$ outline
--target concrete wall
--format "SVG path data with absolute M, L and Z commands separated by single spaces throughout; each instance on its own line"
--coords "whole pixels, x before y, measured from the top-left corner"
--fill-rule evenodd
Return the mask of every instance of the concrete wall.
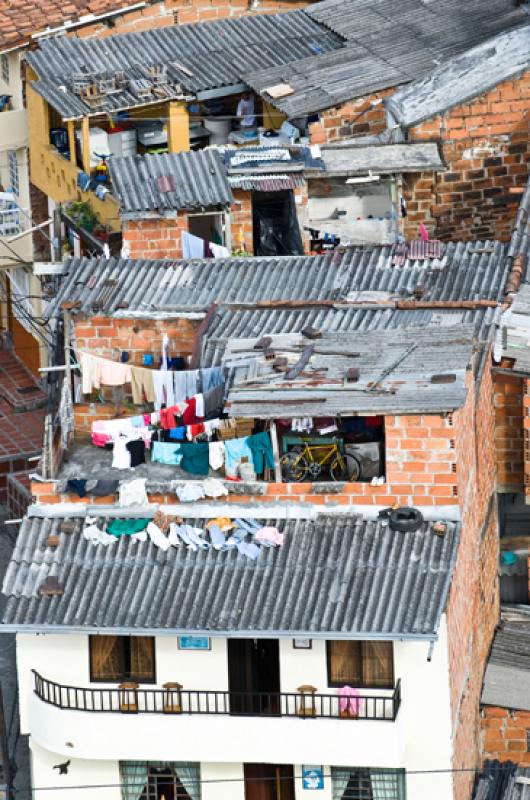
M 88 635 L 18 634 L 17 649 L 21 706 L 21 730 L 31 734 L 35 786 L 54 786 L 49 766 L 72 757 L 71 773 L 64 783 L 117 783 L 117 760 L 202 760 L 201 778 L 242 777 L 242 762 L 292 763 L 298 776 L 302 763 L 405 768 L 411 770 L 449 767 L 451 755 L 446 619 L 442 619 L 439 637 L 429 662 L 427 642 L 395 642 L 395 676 L 402 681 L 402 703 L 396 722 L 379 721 L 207 716 L 187 716 L 96 714 L 55 709 L 37 699 L 33 692 L 31 667 L 45 677 L 70 685 L 89 686 Z M 156 639 L 157 685 L 176 679 L 187 689 L 228 689 L 226 640 L 213 638 L 210 652 L 178 651 L 176 637 L 170 636 Z M 322 693 L 337 693 L 327 686 L 325 642 L 314 640 L 312 650 L 294 650 L 291 638 L 280 642 L 281 690 L 289 693 L 302 683 L 313 683 Z M 421 800 L 428 785 L 433 800 L 447 800 L 451 777 L 439 776 L 434 787 L 411 775 L 408 788 L 407 800 Z M 203 800 L 243 800 L 243 785 L 239 783 L 203 785 Z M 307 800 L 297 779 L 297 798 Z M 327 778 L 325 793 L 318 796 L 330 798 L 330 782 Z M 102 796 L 109 799 L 120 797 L 109 789 Z

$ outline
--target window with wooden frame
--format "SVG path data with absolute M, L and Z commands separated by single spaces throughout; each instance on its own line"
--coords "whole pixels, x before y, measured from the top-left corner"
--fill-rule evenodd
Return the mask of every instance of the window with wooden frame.
M 156 683 L 156 678 L 154 637 L 132 636 L 113 636 L 102 635 L 89 637 L 90 657 L 90 678 L 92 682 L 106 682 L 110 683 L 126 681 L 134 681 L 140 683 Z
M 393 642 L 375 641 L 335 641 L 327 641 L 327 652 L 328 686 L 337 687 L 348 685 L 355 687 L 392 688 L 394 684 Z

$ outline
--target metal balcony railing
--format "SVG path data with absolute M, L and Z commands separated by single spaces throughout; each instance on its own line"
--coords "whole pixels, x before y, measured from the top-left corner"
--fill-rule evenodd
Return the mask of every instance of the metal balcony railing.
M 395 721 L 401 702 L 400 681 L 391 689 L 376 695 L 361 694 L 345 707 L 338 695 L 313 693 L 309 695 L 300 693 L 248 693 L 224 691 L 184 690 L 178 684 L 170 683 L 159 689 L 142 689 L 131 683 L 122 684 L 116 688 L 84 688 L 64 685 L 45 679 L 33 670 L 35 682 L 35 693 L 42 701 L 61 709 L 98 713 L 145 713 L 287 717 Z

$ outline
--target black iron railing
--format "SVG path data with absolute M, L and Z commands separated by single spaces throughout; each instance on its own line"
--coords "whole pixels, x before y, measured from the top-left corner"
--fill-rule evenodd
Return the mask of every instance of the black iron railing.
M 151 689 L 137 688 L 128 684 L 113 688 L 83 688 L 63 685 L 46 679 L 33 670 L 35 681 L 35 692 L 41 700 L 59 708 L 79 711 L 113 713 L 150 713 L 295 717 L 304 718 L 360 719 L 367 720 L 394 721 L 397 716 L 401 700 L 399 680 L 393 689 L 374 695 L 361 694 L 345 703 L 337 694 L 265 693 L 246 693 L 223 691 L 184 690 L 170 684 L 169 688 Z

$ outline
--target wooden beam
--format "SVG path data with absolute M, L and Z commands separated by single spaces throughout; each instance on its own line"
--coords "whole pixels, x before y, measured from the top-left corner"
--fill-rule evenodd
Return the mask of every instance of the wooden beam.
M 81 124 L 82 153 L 83 170 L 88 174 L 90 174 L 90 146 L 89 123 L 89 117 L 83 117 Z
M 72 119 L 67 122 L 68 139 L 69 145 L 70 162 L 75 166 L 77 161 L 76 156 L 75 128 L 75 123 Z

